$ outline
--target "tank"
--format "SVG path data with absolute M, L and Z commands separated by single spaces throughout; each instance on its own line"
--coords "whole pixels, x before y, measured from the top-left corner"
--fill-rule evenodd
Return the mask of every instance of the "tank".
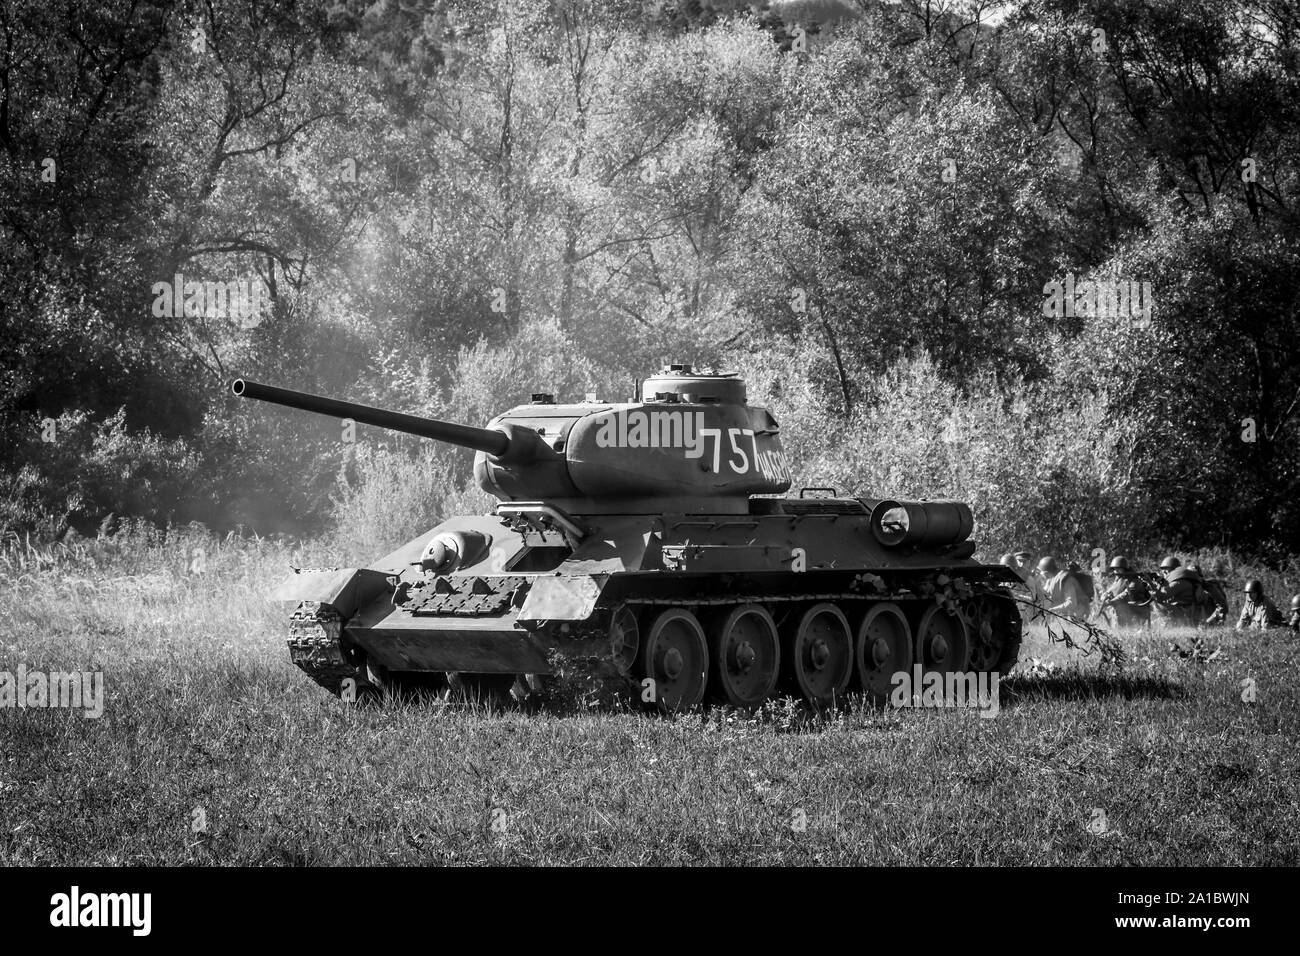
M 747 709 L 785 692 L 823 708 L 858 690 L 879 702 L 888 699 L 898 673 L 1008 672 L 1017 660 L 1022 621 L 1007 587 L 1020 581 L 1011 569 L 974 560 L 972 509 L 962 501 L 840 497 L 831 489 L 805 488 L 793 495 L 778 423 L 766 409 L 749 405 L 743 379 L 672 364 L 646 379 L 629 402 L 559 402 L 545 393 L 498 416 L 483 428 L 444 422 L 241 380 L 232 383 L 233 394 L 471 448 L 477 482 L 499 501 L 492 514 L 453 516 L 363 568 L 298 569 L 276 596 L 294 602 L 288 641 L 291 661 L 327 690 L 346 697 L 406 686 L 477 679 L 536 691 L 570 659 L 600 659 L 645 700 L 667 711 L 683 711 L 710 700 Z

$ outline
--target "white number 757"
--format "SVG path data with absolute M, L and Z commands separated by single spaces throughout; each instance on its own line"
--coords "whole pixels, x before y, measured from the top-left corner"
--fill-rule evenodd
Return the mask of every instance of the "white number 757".
M 733 456 L 727 462 L 732 471 L 738 473 L 747 473 L 751 466 L 751 458 L 737 441 L 737 436 L 747 437 L 756 453 L 756 445 L 753 429 L 731 428 L 727 430 Z M 721 442 L 722 428 L 702 428 L 698 430 L 702 442 L 712 438 L 713 456 L 713 471 L 716 475 L 720 470 L 722 446 Z

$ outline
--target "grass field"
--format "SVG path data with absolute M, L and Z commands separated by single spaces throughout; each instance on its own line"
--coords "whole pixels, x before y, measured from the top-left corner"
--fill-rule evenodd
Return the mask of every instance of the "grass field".
M 525 864 L 1300 864 L 1294 815 L 1300 800 L 1297 699 L 1299 645 L 1287 630 L 1247 636 L 1223 630 L 1203 634 L 1206 654 L 1184 657 L 1168 652 L 1171 637 L 1190 647 L 1190 634 L 1161 632 L 1124 638 L 1131 658 L 1122 675 L 1099 676 L 1092 662 L 1032 634 L 993 720 L 953 711 L 876 711 L 860 707 L 817 721 L 792 705 L 773 705 L 757 717 L 718 711 L 671 720 L 629 712 L 520 713 L 413 705 L 348 708 L 289 665 L 282 634 L 286 609 L 263 598 L 263 582 L 282 577 L 290 555 L 277 545 L 209 545 L 195 574 L 194 538 L 112 554 L 87 548 L 52 556 L 10 547 L 0 589 L 0 670 L 103 669 L 107 692 L 102 719 L 66 710 L 0 709 L 0 864 L 277 864 L 484 863 Z M 1246 679 L 1252 680 L 1254 702 L 1242 700 Z

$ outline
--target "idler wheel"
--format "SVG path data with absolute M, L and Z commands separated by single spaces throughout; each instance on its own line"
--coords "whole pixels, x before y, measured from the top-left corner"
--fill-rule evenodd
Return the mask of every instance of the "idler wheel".
M 949 612 L 937 604 L 929 607 L 921 617 L 916 634 L 915 660 L 921 663 L 925 672 L 953 673 L 966 671 L 970 663 L 970 641 L 966 626 L 961 615 Z
M 789 683 L 814 707 L 826 707 L 843 698 L 852 675 L 854 656 L 852 632 L 843 612 L 834 604 L 820 603 L 805 611 L 793 632 L 787 636 L 787 645 L 783 650 Z
M 653 621 L 642 646 L 640 674 L 654 682 L 654 700 L 660 709 L 671 712 L 685 711 L 701 703 L 705 692 L 709 667 L 709 653 L 704 631 L 695 615 L 682 608 L 671 608 L 660 613 Z
M 774 690 L 779 675 L 781 654 L 777 627 L 770 613 L 758 604 L 746 604 L 734 608 L 714 620 L 710 629 L 710 644 L 712 668 L 711 690 L 714 697 L 735 707 L 757 708 Z
M 893 687 L 892 678 L 895 673 L 904 672 L 910 674 L 914 659 L 913 633 L 902 609 L 895 603 L 885 602 L 871 606 L 866 613 L 858 630 L 856 645 L 857 669 L 863 692 L 880 705 L 888 700 Z

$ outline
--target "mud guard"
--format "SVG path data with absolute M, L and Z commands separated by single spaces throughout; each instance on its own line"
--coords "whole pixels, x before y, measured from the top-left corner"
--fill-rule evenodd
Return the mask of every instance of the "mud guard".
M 592 575 L 581 574 L 542 577 L 534 581 L 518 615 L 520 620 L 539 621 L 543 620 L 576 621 L 585 620 L 590 617 L 608 580 L 609 575 Z
M 293 602 L 314 601 L 332 606 L 345 620 L 355 614 L 357 610 L 392 589 L 388 582 L 389 574 L 371 569 L 342 568 L 338 569 L 297 569 L 293 576 L 282 582 L 270 595 L 272 600 Z

